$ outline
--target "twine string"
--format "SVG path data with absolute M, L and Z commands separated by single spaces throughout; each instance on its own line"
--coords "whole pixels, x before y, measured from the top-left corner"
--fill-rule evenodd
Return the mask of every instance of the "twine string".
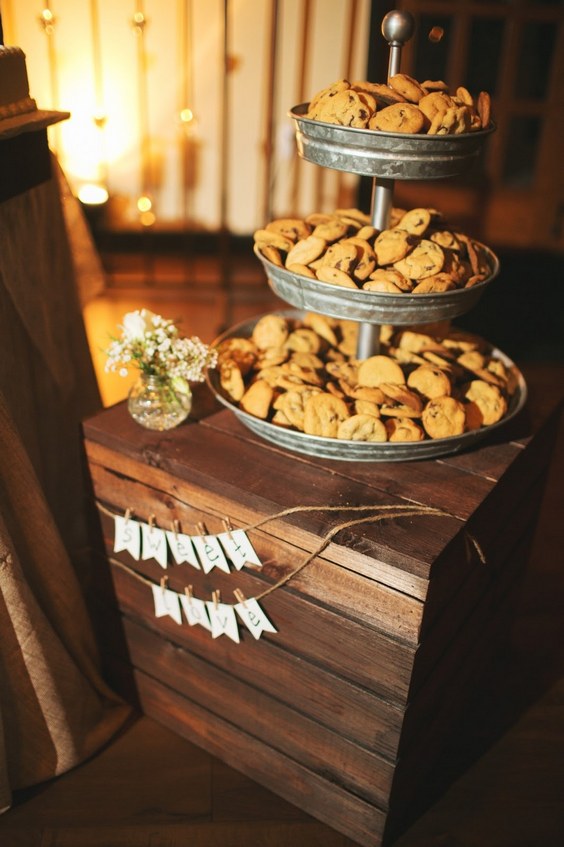
M 262 518 L 254 523 L 245 525 L 239 528 L 246 532 L 257 529 L 267 523 L 298 513 L 325 512 L 357 512 L 366 511 L 399 512 L 395 517 L 402 516 L 400 512 L 408 512 L 408 516 L 415 510 L 419 510 L 418 514 L 435 515 L 445 517 L 450 517 L 456 520 L 456 516 L 451 513 L 441 509 L 414 503 L 410 504 L 380 505 L 369 505 L 347 506 L 343 505 L 335 506 L 326 505 L 312 506 L 297 506 L 288 508 Z M 112 518 L 116 516 L 100 502 L 96 501 L 97 508 L 103 513 Z M 132 515 L 134 510 L 130 510 Z
M 363 524 L 399 517 L 429 516 L 446 517 L 453 517 L 450 513 L 434 507 L 403 504 L 393 505 L 333 506 L 298 506 L 289 508 L 263 518 L 253 524 L 249 524 L 240 528 L 245 532 L 256 529 L 271 521 L 297 513 L 312 512 L 361 511 L 380 512 L 380 514 L 373 514 L 353 519 L 337 524 L 326 533 L 314 550 L 309 553 L 299 565 L 253 598 L 258 601 L 289 582 L 323 552 L 337 534 L 346 529 Z M 138 574 L 134 569 L 116 559 L 109 557 L 110 562 L 129 572 L 145 584 L 152 585 L 156 583 Z M 470 541 L 482 564 L 487 562 L 480 544 L 472 534 L 465 530 L 466 538 Z M 97 501 L 97 506 L 100 511 L 113 519 L 116 515 Z
M 327 532 L 315 550 L 311 552 L 301 564 L 284 577 L 279 580 L 267 589 L 254 598 L 259 600 L 271 593 L 288 582 L 300 572 L 318 556 L 329 544 L 336 534 L 344 530 L 360 524 L 378 521 L 406 515 L 405 511 L 398 512 L 388 512 L 384 514 L 377 515 L 373 515 L 348 521 L 337 525 Z M 422 509 L 413 509 L 409 512 L 409 516 L 436 514 L 438 513 L 430 507 Z

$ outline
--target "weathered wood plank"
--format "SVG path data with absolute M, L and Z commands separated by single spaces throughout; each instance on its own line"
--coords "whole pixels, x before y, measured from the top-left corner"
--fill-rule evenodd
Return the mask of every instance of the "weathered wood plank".
M 387 496 L 444 510 L 461 519 L 468 518 L 477 504 L 493 487 L 495 479 L 484 473 L 480 475 L 467 473 L 463 468 L 459 471 L 447 467 L 435 460 L 425 460 L 414 462 L 368 462 L 345 462 L 296 454 L 292 457 L 294 462 L 324 468 L 333 475 L 353 479 Z M 264 446 L 265 442 L 239 422 L 233 415 L 223 413 L 209 418 L 204 422 L 206 426 L 233 436 L 257 448 Z
M 305 661 L 319 664 L 344 680 L 366 687 L 370 691 L 399 705 L 405 702 L 410 681 L 414 650 L 335 614 L 318 606 L 313 617 L 312 607 L 283 592 L 276 592 L 262 603 L 265 611 L 279 631 L 275 634 L 263 634 L 259 643 L 273 641 L 280 648 L 292 654 L 296 662 Z M 199 653 L 203 646 L 213 643 L 215 660 L 219 666 L 236 668 L 241 654 L 254 639 L 242 629 L 240 634 L 243 647 L 234 643 L 226 636 L 211 641 L 210 633 L 199 626 L 178 625 L 168 616 L 158 619 L 164 634 L 189 649 Z M 119 606 L 130 615 L 141 620 L 154 615 L 154 605 L 151 590 L 132 574 L 112 564 L 111 573 Z
M 235 645 L 227 644 L 219 645 L 219 665 L 228 669 L 234 677 L 252 685 L 305 714 L 315 713 L 321 724 L 371 750 L 378 751 L 390 761 L 396 758 L 403 718 L 403 710 L 395 704 L 377 697 L 365 688 L 348 682 L 320 665 L 301 660 L 264 638 L 258 642 L 247 640 L 242 651 Z M 192 652 L 207 662 L 218 663 L 218 643 L 208 637 L 186 641 L 183 628 L 174 625 L 164 626 L 162 620 L 148 614 L 141 618 L 128 610 L 123 606 L 131 624 L 141 626 L 152 631 L 155 635 Z M 107 596 L 105 602 L 101 591 L 97 598 L 95 618 L 98 622 L 98 640 L 105 654 L 122 653 L 126 655 L 128 650 L 124 623 L 114 599 Z M 135 701 L 135 691 L 126 690 L 128 697 Z
M 352 619 L 366 624 L 394 637 L 416 644 L 419 639 L 423 605 L 419 599 L 397 591 L 353 571 L 328 561 L 322 555 L 315 558 L 285 584 L 290 590 L 314 602 L 330 606 Z M 228 574 L 216 568 L 209 574 L 197 571 L 189 565 L 178 566 L 170 562 L 166 572 L 170 579 L 180 580 L 174 584 L 182 591 L 187 583 L 195 584 L 210 597 L 213 590 L 219 589 L 224 597 L 232 598 L 233 590 L 238 586 L 246 596 L 256 596 L 292 574 L 309 556 L 308 552 L 256 529 L 249 536 L 263 566 L 261 570 L 244 569 L 238 572 L 233 567 Z M 155 515 L 157 526 L 168 526 L 160 521 L 164 513 L 159 501 L 153 498 L 151 489 L 138 485 L 139 498 L 135 501 L 146 505 L 145 515 Z M 109 515 L 101 512 L 100 517 L 107 553 L 111 556 L 114 542 L 114 523 Z M 224 531 L 224 527 L 204 513 L 194 512 L 192 520 L 204 522 L 210 533 Z M 92 467 L 95 490 L 107 492 L 104 469 Z M 138 563 L 126 553 L 119 559 L 135 569 Z M 128 491 L 131 484 L 120 479 L 118 485 Z M 153 568 L 151 572 L 158 579 L 162 574 Z M 123 507 L 115 508 L 115 514 L 121 514 Z M 187 522 L 180 517 L 181 526 L 185 526 Z M 180 508 L 176 514 L 182 515 Z
M 448 639 L 457 621 L 463 620 L 468 607 L 487 590 L 505 561 L 506 552 L 509 546 L 515 545 L 527 530 L 531 522 L 536 520 L 541 497 L 546 479 L 546 472 L 543 468 L 540 476 L 523 488 L 517 486 L 513 489 L 518 498 L 511 511 L 507 512 L 502 502 L 489 521 L 481 518 L 479 534 L 469 533 L 467 545 L 463 556 L 451 557 L 438 564 L 436 576 L 430 582 L 420 634 L 421 641 L 427 649 L 434 641 Z M 444 571 L 449 569 L 458 572 L 459 582 L 454 592 L 455 580 L 449 572 L 443 580 Z M 484 557 L 483 561 L 471 542 L 474 537 L 479 543 Z
M 507 622 L 511 615 L 512 597 L 501 598 L 495 609 L 497 615 L 491 615 L 483 628 L 474 634 L 463 662 L 458 663 L 455 682 L 451 690 L 446 690 L 443 697 L 436 701 L 433 715 L 416 734 L 413 745 L 399 760 L 392 789 L 391 804 L 384 841 L 394 843 L 398 835 L 442 794 L 447 787 L 507 728 L 512 715 L 506 701 L 506 716 L 496 715 L 487 734 L 482 737 L 473 735 L 471 747 L 466 741 L 475 721 L 472 709 L 476 704 L 477 681 L 483 686 L 488 674 L 493 653 L 507 635 Z
M 300 761 L 303 766 L 319 773 L 336 785 L 385 810 L 387 805 L 394 769 L 393 763 L 351 741 L 345 736 L 334 732 L 320 723 L 315 710 L 305 715 L 251 685 L 243 683 L 216 666 L 175 645 L 132 621 L 125 619 L 124 624 L 130 662 L 134 667 L 159 681 L 187 699 L 289 757 Z M 286 681 L 287 685 L 293 685 L 290 676 Z
M 456 469 L 471 475 L 475 474 L 490 481 L 495 484 L 500 478 L 522 448 L 519 444 L 506 440 L 501 440 L 496 442 L 486 442 L 479 450 L 473 449 L 450 456 L 441 457 L 436 461 L 447 469 Z
M 405 499 L 393 497 L 367 485 L 363 479 L 359 481 L 325 470 L 322 465 L 297 462 L 292 454 L 273 451 L 262 443 L 249 445 L 203 424 L 187 426 L 170 435 L 149 434 L 137 437 L 138 447 L 121 446 L 115 437 L 103 436 L 92 427 L 86 430 L 88 439 L 113 448 L 117 471 L 132 476 L 141 474 L 138 464 L 135 474 L 128 473 L 125 457 L 168 472 L 186 485 L 187 491 L 195 487 L 209 498 L 216 497 L 216 504 L 230 501 L 238 506 L 243 491 L 248 516 L 250 510 L 254 518 L 241 517 L 240 522 L 250 522 L 258 516 L 272 515 L 285 508 L 299 506 L 320 506 L 406 505 Z M 425 578 L 430 565 L 460 527 L 460 521 L 446 516 L 435 520 L 410 519 L 418 522 L 417 544 L 413 543 L 412 523 L 406 532 L 402 519 L 389 526 L 379 556 L 377 548 L 372 551 L 373 558 L 381 559 Z M 316 536 L 321 536 L 337 522 L 322 514 L 315 520 L 313 514 L 288 516 L 276 530 L 283 534 L 289 526 L 312 528 Z M 351 542 L 357 537 L 379 540 L 382 535 L 366 524 L 361 532 L 349 531 Z M 100 457 L 97 461 L 111 468 L 111 450 L 105 460 Z M 226 512 L 223 504 L 219 512 Z
M 452 706 L 453 701 L 459 702 L 467 696 L 479 675 L 471 661 L 475 643 L 483 644 L 493 652 L 495 645 L 494 634 L 501 632 L 507 633 L 510 622 L 508 601 L 515 595 L 527 558 L 535 521 L 530 521 L 516 545 L 507 552 L 495 575 L 489 579 L 489 588 L 478 599 L 474 598 L 472 607 L 461 618 L 457 627 L 444 642 L 444 650 L 431 664 L 426 657 L 426 643 L 422 646 L 421 655 L 416 657 L 407 710 L 400 745 L 400 758 L 423 745 L 423 736 L 428 735 L 432 728 L 440 730 L 440 722 L 444 720 L 443 732 L 447 736 L 446 709 L 451 710 L 451 719 L 455 717 L 455 710 Z
M 480 565 L 470 539 L 477 540 L 488 559 L 495 559 L 495 546 L 500 535 L 497 529 L 499 525 L 516 526 L 509 517 L 514 511 L 523 491 L 547 461 L 547 454 L 552 446 L 553 431 L 548 431 L 542 441 L 543 451 L 536 462 L 526 462 L 521 449 L 507 472 L 508 487 L 504 497 L 495 490 L 488 496 L 485 503 L 433 564 L 433 596 L 427 597 L 428 583 L 405 583 L 404 579 L 395 580 L 403 592 L 426 602 L 425 621 L 426 627 L 447 608 L 449 600 L 468 576 Z M 111 495 L 123 511 L 132 503 L 132 496 L 148 514 L 154 513 L 164 526 L 171 520 L 170 511 L 172 506 L 174 517 L 184 522 L 186 511 L 183 505 L 166 494 L 164 505 L 158 490 L 153 490 L 134 480 L 117 476 L 91 461 L 91 471 L 97 491 L 107 496 Z M 369 596 L 353 588 L 351 579 L 351 594 L 366 600 L 366 608 L 368 615 L 374 601 L 384 630 L 407 640 L 417 640 L 421 621 L 419 609 L 382 586 Z M 336 605 L 342 609 L 351 608 L 353 597 L 346 598 L 339 604 L 338 582 L 345 587 L 349 583 L 344 574 L 316 572 L 319 559 L 292 583 L 295 590 L 302 590 L 302 579 L 325 587 L 325 595 L 322 600 Z M 346 530 L 336 538 L 346 543 L 331 545 L 331 550 L 323 552 L 323 560 L 337 548 L 344 555 L 332 557 L 345 567 L 377 579 L 383 578 L 378 564 L 371 559 L 359 559 L 358 550 L 351 552 L 352 545 L 346 544 L 350 532 Z M 274 561 L 281 565 L 272 576 L 273 581 L 288 572 L 292 567 L 291 563 L 284 564 L 283 547 L 272 551 Z M 189 509 L 187 519 L 195 524 L 199 520 L 209 521 L 207 516 Z M 492 513 L 496 515 L 496 521 L 490 521 L 481 517 Z M 380 530 L 387 535 L 389 521 Z M 272 544 L 279 544 L 274 536 L 268 536 Z M 428 517 L 427 521 L 442 520 Z M 335 597 L 328 596 L 334 590 Z
M 213 755 L 221 757 L 226 763 L 296 804 L 313 816 L 321 819 L 338 831 L 368 847 L 380 847 L 385 818 L 383 811 L 331 783 L 321 776 L 306 769 L 299 763 L 270 748 L 194 704 L 188 704 L 185 698 L 142 673 L 136 672 L 136 681 L 144 713 L 163 723 L 180 735 L 201 746 Z
M 327 498 L 318 498 L 319 510 L 280 518 L 272 517 L 289 507 L 283 496 L 279 502 L 260 500 L 245 492 L 244 480 L 233 488 L 222 480 L 212 480 L 211 491 L 208 478 L 194 474 L 190 480 L 182 480 L 172 474 L 130 459 L 92 442 L 86 442 L 86 450 L 92 474 L 95 466 L 105 468 L 112 477 L 106 480 L 105 491 L 98 489 L 96 496 L 103 502 L 121 506 L 124 512 L 127 507 L 136 507 L 137 497 L 143 506 L 143 484 L 151 487 L 165 509 L 163 523 L 169 526 L 175 518 L 189 520 L 190 510 L 197 504 L 198 509 L 220 520 L 227 515 L 236 527 L 246 527 L 268 518 L 262 529 L 276 537 L 286 538 L 295 545 L 309 551 L 316 549 L 321 538 L 334 527 L 351 519 L 352 512 L 345 510 L 332 514 L 321 508 L 327 504 Z M 384 520 L 386 531 L 369 524 L 342 530 L 324 551 L 325 558 L 351 567 L 352 563 L 357 571 L 378 578 L 380 582 L 418 596 L 425 596 L 426 580 L 432 558 L 445 544 L 433 531 L 432 523 L 447 524 L 450 530 L 459 529 L 460 523 L 451 518 L 422 516 Z M 426 561 L 422 562 L 412 538 L 414 525 L 417 529 Z M 342 505 L 374 505 L 361 491 L 355 503 Z M 129 496 L 120 502 L 124 488 L 119 479 L 127 481 L 125 489 Z M 402 542 L 409 549 L 400 553 Z M 315 505 L 310 495 L 307 505 Z

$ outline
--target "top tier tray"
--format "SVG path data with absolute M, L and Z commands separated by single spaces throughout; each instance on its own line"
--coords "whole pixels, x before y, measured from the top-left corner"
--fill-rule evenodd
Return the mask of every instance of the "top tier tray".
M 488 129 L 456 135 L 419 135 L 400 133 L 390 133 L 326 123 L 305 117 L 309 104 L 305 103 L 293 107 L 288 114 L 294 122 L 297 148 L 300 158 L 323 167 L 360 175 L 395 180 L 425 180 L 457 176 L 467 171 L 480 153 L 486 139 L 496 128 L 492 123 Z

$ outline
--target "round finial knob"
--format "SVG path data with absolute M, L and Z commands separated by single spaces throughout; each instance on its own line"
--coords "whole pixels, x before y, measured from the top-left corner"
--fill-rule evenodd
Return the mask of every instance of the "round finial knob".
M 407 11 L 394 10 L 386 14 L 383 19 L 381 30 L 384 37 L 389 44 L 403 44 L 409 40 L 413 35 L 415 30 L 415 22 L 413 16 Z

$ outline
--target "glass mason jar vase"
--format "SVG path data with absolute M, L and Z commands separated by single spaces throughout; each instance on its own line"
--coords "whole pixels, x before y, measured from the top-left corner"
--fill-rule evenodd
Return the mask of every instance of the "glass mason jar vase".
M 128 410 L 134 420 L 142 426 L 152 430 L 167 430 L 176 427 L 188 417 L 192 404 L 192 396 L 189 386 L 185 384 L 186 390 L 181 391 L 174 387 L 171 381 L 164 377 L 140 373 L 138 380 L 133 384 L 128 396 Z

